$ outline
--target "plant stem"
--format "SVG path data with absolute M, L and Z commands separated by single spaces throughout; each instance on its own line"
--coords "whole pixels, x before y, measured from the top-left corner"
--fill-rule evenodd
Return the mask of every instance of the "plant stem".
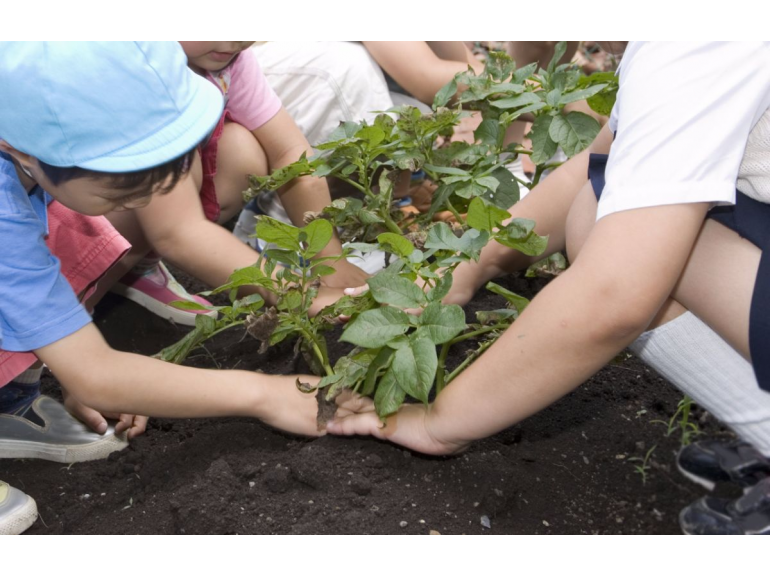
M 449 384 L 455 378 L 472 362 L 496 341 L 491 340 L 481 344 L 477 350 L 470 355 L 453 371 L 449 375 L 446 379 L 446 384 Z
M 300 327 L 300 331 L 304 338 L 310 343 L 317 358 L 321 363 L 327 376 L 332 376 L 334 372 L 326 356 L 322 351 L 317 341 L 312 334 L 312 333 L 303 327 Z
M 440 394 L 446 384 L 445 378 L 446 370 L 446 360 L 452 342 L 443 343 L 438 359 L 438 363 L 436 375 L 436 395 Z
M 399 226 L 393 221 L 389 213 L 389 205 L 382 210 L 382 212 L 380 215 L 389 231 L 402 236 L 403 232 Z
M 370 196 L 372 193 L 368 193 L 367 189 L 359 183 L 349 178 L 340 176 L 335 176 L 339 179 L 349 184 L 361 192 Z
M 447 199 L 446 203 L 447 207 L 454 216 L 459 224 L 464 226 L 465 225 L 465 221 L 464 219 L 457 209 L 453 206 L 451 202 Z
M 508 325 L 502 324 L 498 324 L 488 327 L 483 327 L 474 331 L 469 332 L 459 336 L 449 341 L 450 346 L 477 336 L 485 334 L 489 332 L 503 328 L 507 328 Z

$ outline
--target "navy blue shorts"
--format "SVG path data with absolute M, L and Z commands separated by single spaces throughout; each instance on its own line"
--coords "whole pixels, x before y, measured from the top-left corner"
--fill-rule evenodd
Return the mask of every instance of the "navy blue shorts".
M 707 216 L 736 232 L 762 250 L 762 255 L 759 266 L 751 303 L 749 327 L 749 346 L 756 378 L 761 388 L 770 392 L 770 357 L 767 353 L 770 342 L 770 250 L 766 250 L 770 245 L 770 204 L 758 202 L 737 190 L 736 204 L 732 206 L 719 206 L 712 209 Z M 608 155 L 598 154 L 591 154 L 589 160 L 588 176 L 598 201 L 605 186 L 605 172 Z

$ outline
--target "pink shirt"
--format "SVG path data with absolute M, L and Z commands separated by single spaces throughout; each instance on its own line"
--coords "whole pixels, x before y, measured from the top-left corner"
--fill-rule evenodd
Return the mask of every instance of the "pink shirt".
M 221 71 L 208 73 L 206 77 L 222 91 L 225 101 L 225 109 L 230 113 L 232 120 L 251 131 L 260 127 L 272 118 L 280 109 L 282 105 L 280 100 L 269 84 L 257 61 L 255 52 L 247 49 L 239 54 L 234 61 Z

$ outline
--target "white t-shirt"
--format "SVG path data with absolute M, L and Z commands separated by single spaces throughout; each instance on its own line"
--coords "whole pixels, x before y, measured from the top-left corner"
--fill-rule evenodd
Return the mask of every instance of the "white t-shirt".
M 606 184 L 598 206 L 597 219 L 612 213 L 635 208 L 695 202 L 734 204 L 736 188 L 762 202 L 770 202 L 770 42 L 699 43 L 677 42 L 673 43 L 633 43 L 628 46 L 619 73 L 620 90 L 610 120 L 610 129 L 616 133 L 606 171 Z

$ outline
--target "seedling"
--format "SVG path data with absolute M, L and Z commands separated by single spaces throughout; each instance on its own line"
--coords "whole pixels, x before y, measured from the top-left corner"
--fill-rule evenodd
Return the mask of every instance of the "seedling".
M 658 420 L 650 421 L 653 423 L 658 423 L 666 426 L 666 431 L 665 436 L 669 437 L 679 429 L 681 446 L 683 447 L 691 444 L 693 438 L 701 434 L 698 425 L 690 420 L 691 411 L 693 402 L 689 396 L 685 395 L 679 402 L 676 411 L 668 421 Z
M 634 470 L 637 474 L 641 475 L 642 483 L 644 486 L 646 483 L 648 473 L 651 469 L 650 464 L 649 466 L 650 459 L 657 446 L 658 445 L 653 445 L 645 454 L 644 458 L 638 457 L 633 457 L 628 459 L 629 462 L 639 462 L 640 464 L 634 466 Z

